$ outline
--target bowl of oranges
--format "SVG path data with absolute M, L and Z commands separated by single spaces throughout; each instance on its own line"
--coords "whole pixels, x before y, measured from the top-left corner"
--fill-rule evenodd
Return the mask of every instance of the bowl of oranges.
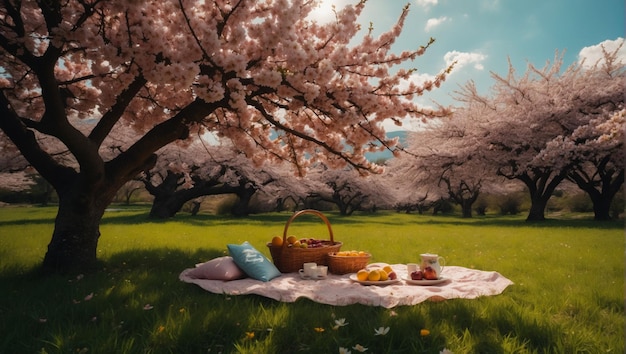
M 341 251 L 328 253 L 328 261 L 329 273 L 341 275 L 350 273 L 354 273 L 363 268 L 367 265 L 371 257 L 371 254 L 363 251 L 350 250 L 352 251 Z

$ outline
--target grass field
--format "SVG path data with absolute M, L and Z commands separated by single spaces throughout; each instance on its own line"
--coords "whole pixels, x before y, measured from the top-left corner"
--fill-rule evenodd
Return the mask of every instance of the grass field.
M 179 282 L 178 273 L 196 263 L 226 254 L 226 244 L 248 241 L 269 256 L 265 244 L 273 235 L 281 235 L 290 213 L 263 214 L 240 219 L 205 215 L 194 217 L 179 215 L 173 221 L 147 221 L 147 209 L 142 207 L 111 210 L 104 215 L 98 251 L 102 271 L 92 274 L 40 277 L 33 270 L 42 260 L 53 229 L 55 208 L 11 207 L 0 210 L 0 353 L 339 353 L 339 347 L 358 353 L 357 344 L 367 348 L 367 353 L 438 353 L 445 348 L 455 353 L 624 353 L 624 265 L 625 245 L 623 221 L 596 223 L 586 216 L 565 216 L 535 224 L 524 223 L 524 216 L 488 217 L 466 219 L 450 216 L 407 215 L 385 212 L 344 217 L 328 212 L 336 239 L 344 243 L 343 249 L 367 250 L 373 254 L 372 262 L 405 263 L 417 260 L 421 252 L 444 254 L 447 264 L 500 272 L 515 283 L 500 295 L 472 300 L 450 300 L 388 309 L 358 305 L 339 307 L 318 304 L 304 299 L 290 304 L 255 296 L 229 296 L 207 293 L 195 285 Z M 303 216 L 290 226 L 290 232 L 300 236 L 326 237 L 326 228 L 318 218 Z M 374 336 L 374 328 L 390 327 L 386 336 Z M 349 325 L 333 330 L 334 321 L 343 318 Z M 420 330 L 426 329 L 430 334 L 422 336 Z

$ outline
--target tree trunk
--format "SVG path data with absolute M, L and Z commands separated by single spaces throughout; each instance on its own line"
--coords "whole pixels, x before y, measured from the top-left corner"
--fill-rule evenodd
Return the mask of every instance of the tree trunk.
M 598 169 L 597 175 L 601 177 L 597 180 L 589 177 L 596 174 L 587 174 L 582 171 L 573 170 L 569 175 L 569 179 L 576 183 L 580 189 L 586 192 L 592 201 L 594 213 L 594 220 L 601 221 L 610 220 L 611 216 L 610 211 L 612 200 L 619 191 L 624 181 L 624 169 L 606 169 L 606 163 L 602 164 L 596 164 L 602 167 Z
M 545 211 L 547 204 L 547 200 L 541 196 L 534 195 L 536 196 L 531 196 L 531 205 L 529 213 L 527 217 L 526 221 L 530 222 L 537 221 L 545 221 Z
M 196 216 L 200 210 L 201 204 L 201 202 L 197 201 L 193 201 L 192 204 L 192 208 L 190 212 L 190 213 L 192 216 Z
M 440 177 L 440 182 L 445 183 L 450 199 L 462 207 L 462 218 L 472 218 L 472 206 L 477 199 L 479 195 L 481 187 L 481 182 L 473 183 L 469 183 L 462 179 L 454 188 L 450 180 L 447 176 Z
M 462 217 L 465 218 L 472 218 L 472 207 L 477 199 L 479 195 L 479 191 L 477 190 L 472 192 L 470 197 L 464 197 L 464 195 L 461 191 L 455 199 L 459 205 L 460 203 L 462 210 Z
M 599 221 L 604 221 L 611 220 L 610 210 L 612 201 L 612 198 L 605 198 L 603 195 L 599 194 L 594 195 L 590 194 L 592 200 L 594 213 L 594 220 Z
M 241 188 L 236 191 L 236 195 L 239 197 L 232 207 L 231 210 L 232 215 L 239 217 L 248 216 L 250 211 L 250 202 L 252 197 L 257 190 L 253 188 Z
M 183 197 L 179 194 L 175 194 L 162 198 L 156 197 L 153 201 L 149 215 L 149 218 L 158 219 L 166 219 L 174 217 L 181 209 L 185 202 L 189 200 L 189 199 Z
M 465 218 L 472 218 L 472 204 L 471 200 L 464 200 L 462 204 L 461 203 L 462 209 L 462 217 Z
M 43 261 L 43 271 L 48 273 L 61 272 L 88 271 L 94 269 L 97 263 L 96 251 L 100 233 L 99 226 L 105 209 L 112 197 L 105 193 L 101 195 L 92 191 L 91 193 L 80 193 L 81 188 L 74 190 L 59 191 L 59 206 L 52 238 Z
M 149 216 L 150 218 L 161 219 L 166 219 L 174 217 L 182 208 L 186 202 L 202 196 L 233 193 L 237 191 L 236 187 L 232 187 L 228 185 L 221 184 L 215 179 L 211 178 L 204 180 L 199 177 L 194 179 L 194 186 L 185 190 L 180 188 L 182 175 L 168 171 L 166 178 L 158 185 L 153 185 L 148 178 L 143 181 L 145 186 L 148 191 L 154 198 Z
M 527 187 L 530 195 L 531 205 L 526 221 L 531 222 L 545 220 L 545 210 L 548 202 L 557 187 L 566 177 L 566 172 L 562 171 L 557 172 L 550 170 L 544 170 L 538 169 L 530 173 L 524 173 L 517 176 L 514 178 L 521 180 Z

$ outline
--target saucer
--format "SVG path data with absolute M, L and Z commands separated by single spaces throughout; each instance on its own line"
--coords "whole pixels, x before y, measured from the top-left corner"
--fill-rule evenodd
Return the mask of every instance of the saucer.
M 305 275 L 303 269 L 300 269 L 298 272 L 301 279 L 308 280 L 320 280 L 325 279 L 328 277 L 326 276 L 313 276 Z
M 414 280 L 409 277 L 403 279 L 409 284 L 427 286 L 440 284 L 448 280 L 448 278 L 442 277 L 432 280 L 423 279 L 421 280 Z
M 382 286 L 394 284 L 400 282 L 400 279 L 391 279 L 383 281 L 378 281 L 358 280 L 356 273 L 349 276 L 351 280 L 358 283 L 362 285 L 367 285 Z

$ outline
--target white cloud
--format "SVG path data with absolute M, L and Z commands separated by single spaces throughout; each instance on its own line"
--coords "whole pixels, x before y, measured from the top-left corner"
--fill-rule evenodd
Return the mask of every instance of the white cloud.
M 473 67 L 477 70 L 483 70 L 484 68 L 482 63 L 487 57 L 486 55 L 479 53 L 471 53 L 455 51 L 450 51 L 452 52 L 447 52 L 444 56 L 445 61 L 448 66 L 456 61 L 455 68 L 453 72 L 467 65 L 473 64 Z
M 599 60 L 603 59 L 603 52 L 602 48 L 608 52 L 611 53 L 618 49 L 621 44 L 621 47 L 618 52 L 618 58 L 620 58 L 621 63 L 626 64 L 626 45 L 623 38 L 620 37 L 614 40 L 606 40 L 596 45 L 585 47 L 581 49 L 578 55 L 578 62 L 582 63 L 584 59 L 584 67 L 590 67 L 596 64 Z
M 425 31 L 428 32 L 435 27 L 439 26 L 439 25 L 448 20 L 448 17 L 442 16 L 443 17 L 436 18 L 432 18 L 428 19 L 426 24 L 425 27 Z
M 483 0 L 481 4 L 482 9 L 489 11 L 498 11 L 500 8 L 500 0 Z
M 435 80 L 436 76 L 434 75 L 429 74 L 425 73 L 412 73 L 407 80 L 401 80 L 398 86 L 401 90 L 407 89 L 408 88 L 410 83 L 412 82 L 419 86 L 423 84 L 423 83 L 427 81 L 431 81 Z
M 415 1 L 417 5 L 423 7 L 427 7 L 437 5 L 438 1 L 439 0 L 417 0 Z

